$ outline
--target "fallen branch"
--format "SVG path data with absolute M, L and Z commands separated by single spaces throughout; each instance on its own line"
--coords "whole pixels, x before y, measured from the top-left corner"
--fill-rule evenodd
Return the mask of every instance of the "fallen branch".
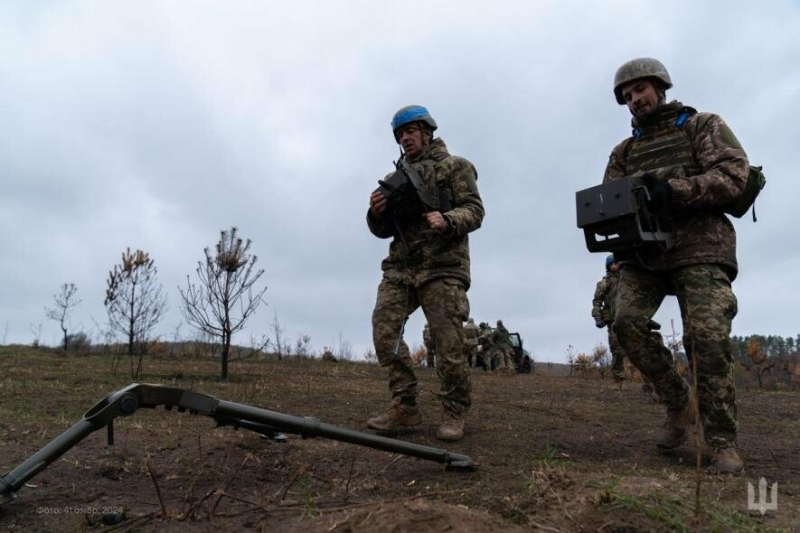
M 252 456 L 248 453 L 245 457 L 242 462 L 239 466 L 228 480 L 223 488 L 219 491 L 219 495 L 212 507 L 209 513 L 209 519 L 213 518 L 215 511 L 225 492 L 229 487 L 238 474 L 247 462 Z
M 192 515 L 197 508 L 201 505 L 209 498 L 217 492 L 217 489 L 212 489 L 200 500 L 181 516 L 177 518 L 180 521 L 184 521 L 188 517 Z
M 150 457 L 148 457 L 146 461 L 146 466 L 150 476 L 154 484 L 158 498 L 161 508 L 162 513 L 162 517 L 167 517 L 167 512 L 160 489 L 155 476 L 152 469 L 151 464 Z
M 298 469 L 290 480 L 283 489 L 279 490 L 280 496 L 280 501 L 284 500 L 290 488 L 302 474 L 304 474 L 309 467 L 309 464 L 302 464 Z

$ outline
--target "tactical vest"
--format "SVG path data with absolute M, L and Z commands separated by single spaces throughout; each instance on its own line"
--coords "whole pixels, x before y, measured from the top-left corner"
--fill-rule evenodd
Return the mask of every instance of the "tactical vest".
M 654 124 L 648 124 L 641 128 L 634 128 L 632 137 L 625 150 L 624 164 L 626 176 L 642 172 L 649 172 L 662 168 L 673 166 L 683 166 L 686 176 L 692 176 L 701 174 L 702 170 L 696 162 L 693 146 L 688 134 L 682 127 L 688 118 L 696 113 L 695 109 L 675 103 L 666 105 Z
M 609 273 L 606 277 L 606 281 L 605 292 L 603 300 L 602 319 L 604 322 L 609 323 L 613 322 L 614 316 L 614 300 L 619 280 L 619 274 Z

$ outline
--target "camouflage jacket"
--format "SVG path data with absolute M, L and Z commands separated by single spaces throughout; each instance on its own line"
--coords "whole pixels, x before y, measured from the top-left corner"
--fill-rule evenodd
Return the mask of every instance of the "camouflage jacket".
M 479 328 L 479 344 L 487 348 L 492 346 L 492 329 L 487 326 Z
M 452 199 L 452 209 L 442 214 L 453 228 L 445 234 L 431 228 L 424 217 L 401 226 L 399 234 L 388 212 L 379 220 L 373 220 L 368 210 L 367 221 L 370 231 L 379 238 L 392 238 L 388 256 L 381 262 L 385 279 L 419 286 L 433 279 L 448 277 L 459 279 L 468 290 L 471 282 L 468 234 L 481 226 L 484 216 L 484 209 L 477 187 L 477 173 L 473 165 L 466 159 L 450 155 L 443 140 L 436 138 L 424 152 L 409 162 L 420 173 L 424 186 L 450 192 Z
M 508 345 L 509 341 L 509 333 L 505 326 L 501 325 L 501 326 L 496 327 L 492 333 L 492 343 L 494 346 L 503 347 Z
M 745 188 L 749 167 L 748 159 L 741 145 L 720 116 L 708 113 L 693 113 L 681 127 L 675 123 L 683 111 L 695 112 L 678 101 L 663 105 L 657 115 L 644 122 L 633 120 L 634 135 L 616 146 L 611 153 L 604 177 L 605 182 L 648 171 L 661 180 L 667 180 L 673 191 L 669 213 L 674 232 L 674 245 L 671 249 L 644 248 L 634 254 L 623 255 L 622 260 L 634 260 L 649 270 L 667 270 L 692 264 L 715 263 L 724 266 L 733 280 L 737 273 L 735 229 L 722 210 L 739 196 Z
M 480 332 L 478 326 L 473 323 L 468 322 L 464 324 L 465 340 L 465 344 L 469 346 L 477 346 Z
M 592 316 L 596 321 L 599 320 L 608 325 L 613 322 L 614 314 L 613 302 L 619 279 L 619 272 L 608 272 L 597 284 L 592 303 Z

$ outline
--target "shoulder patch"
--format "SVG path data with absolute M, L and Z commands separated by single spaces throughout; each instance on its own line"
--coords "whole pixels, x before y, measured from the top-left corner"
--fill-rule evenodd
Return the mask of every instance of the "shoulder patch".
M 719 127 L 721 136 L 726 145 L 733 148 L 742 149 L 742 146 L 732 131 L 727 125 L 724 121 L 721 121 Z
M 687 125 L 691 125 L 693 129 L 693 134 L 698 134 L 709 128 L 718 134 L 718 138 L 722 140 L 725 146 L 737 149 L 743 149 L 741 144 L 722 118 L 714 113 L 702 112 L 693 116 L 687 121 Z

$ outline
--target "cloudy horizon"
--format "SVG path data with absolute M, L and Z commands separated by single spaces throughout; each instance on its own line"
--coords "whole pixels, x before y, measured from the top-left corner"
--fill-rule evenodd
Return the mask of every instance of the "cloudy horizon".
M 476 322 L 502 319 L 511 331 L 519 331 L 537 361 L 565 362 L 567 347 L 583 353 L 608 340 L 589 314 L 595 285 L 604 273 L 604 254 L 589 254 L 575 222 L 574 191 L 600 183 L 611 148 L 630 134 L 630 114 L 614 102 L 611 84 L 616 67 L 634 57 L 657 57 L 667 66 L 675 85 L 667 97 L 724 117 L 755 164 L 763 166 L 769 183 L 757 202 L 758 222 L 736 219 L 740 273 L 733 287 L 740 303 L 732 334 L 798 336 L 800 265 L 794 201 L 800 187 L 790 176 L 800 166 L 797 98 L 800 94 L 800 5 L 796 1 L 707 3 L 560 2 L 312 2 L 290 2 L 63 2 L 55 3 L 5 2 L 0 7 L 0 171 L 3 175 L 0 322 L 5 343 L 31 344 L 37 324 L 42 324 L 41 343 L 58 346 L 62 332 L 44 313 L 63 283 L 75 283 L 81 303 L 73 313 L 71 331 L 99 335 L 93 322 L 104 322 L 105 279 L 126 248 L 146 250 L 154 260 L 171 308 L 154 333 L 169 341 L 182 320 L 178 291 L 222 231 L 236 225 L 264 269 L 265 303 L 233 342 L 243 345 L 270 332 L 275 314 L 291 340 L 307 333 L 315 351 L 347 341 L 358 358 L 371 348 L 371 314 L 388 242 L 371 236 L 364 221 L 370 193 L 399 154 L 388 124 L 397 109 L 412 102 L 428 106 L 450 151 L 475 163 L 486 211 L 484 226 L 470 236 L 473 285 L 468 294 Z M 655 315 L 668 331 L 671 319 L 680 331 L 680 315 L 673 298 Z M 406 338 L 411 346 L 422 344 L 420 310 L 408 322 Z M 183 323 L 181 336 L 192 339 L 191 328 Z

